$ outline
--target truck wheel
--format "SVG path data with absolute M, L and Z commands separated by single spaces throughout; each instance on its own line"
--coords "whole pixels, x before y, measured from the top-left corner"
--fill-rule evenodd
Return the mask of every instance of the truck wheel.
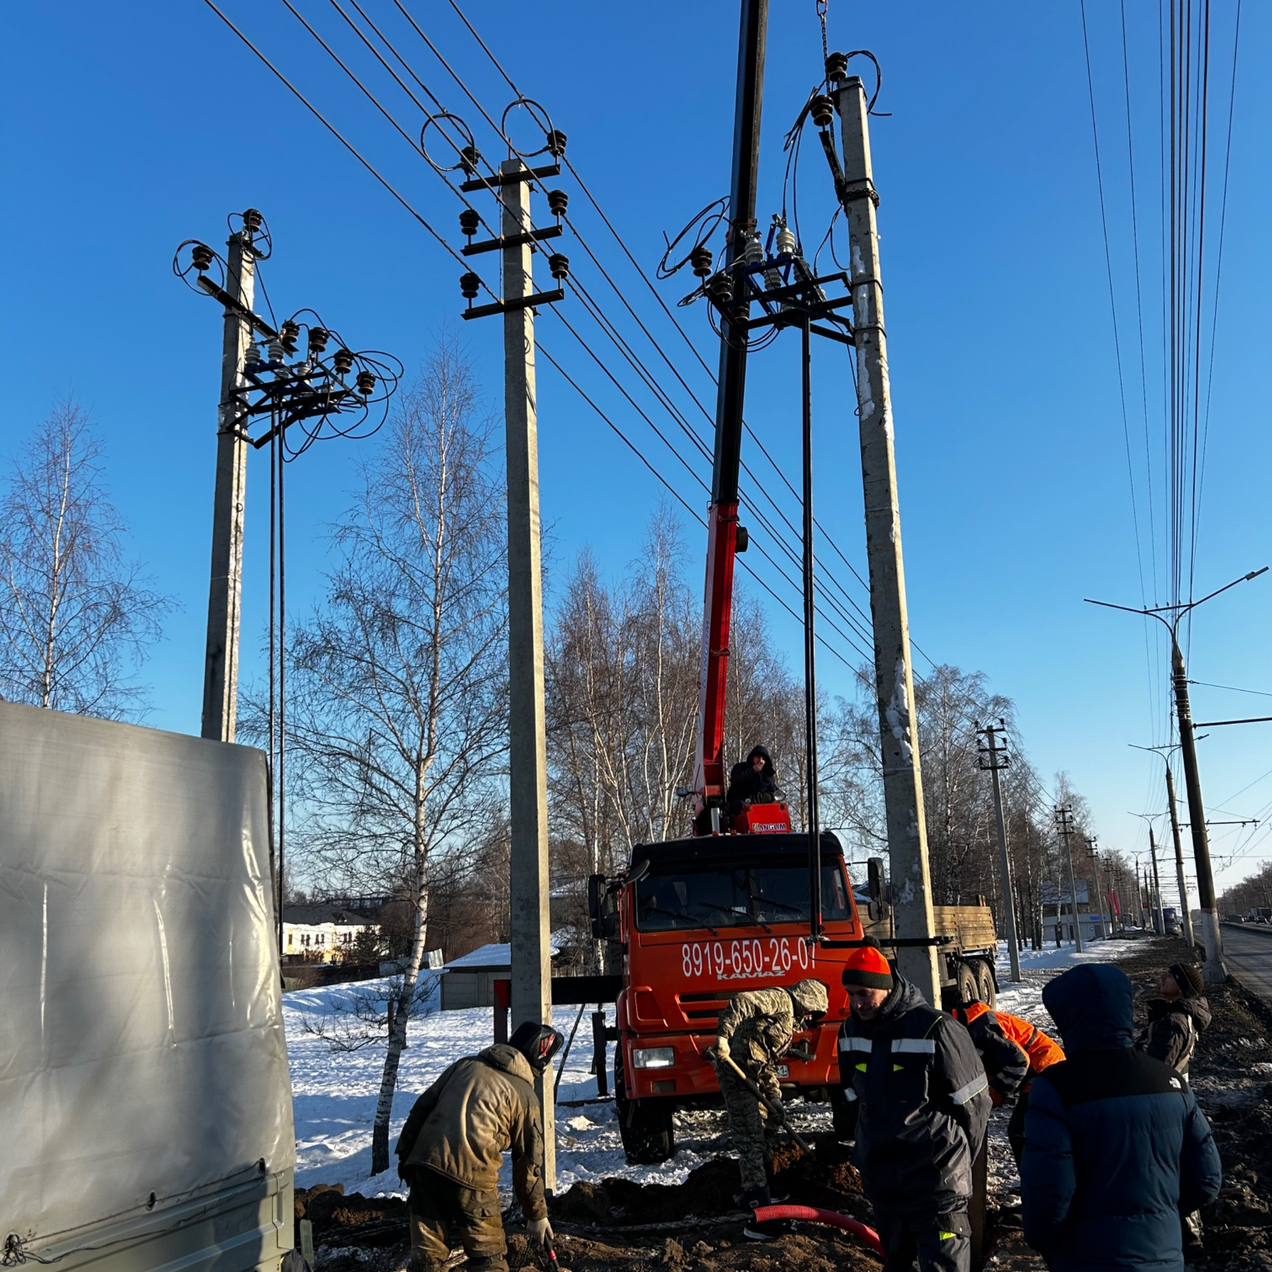
M 992 1009 L 996 1007 L 996 984 L 992 968 L 987 960 L 980 959 L 973 962 L 978 989 L 978 997 Z
M 980 988 L 975 970 L 969 963 L 960 960 L 957 964 L 955 974 L 955 991 L 960 1002 L 965 1002 L 971 999 L 977 999 L 981 997 Z
M 674 1106 L 671 1100 L 631 1099 L 627 1097 L 622 1064 L 622 1048 L 620 1043 L 615 1064 L 615 1105 L 619 1123 L 620 1136 L 628 1162 L 635 1164 L 658 1164 L 674 1156 Z

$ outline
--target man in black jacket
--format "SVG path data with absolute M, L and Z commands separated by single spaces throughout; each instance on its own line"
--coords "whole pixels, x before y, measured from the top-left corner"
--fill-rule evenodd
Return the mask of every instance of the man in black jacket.
M 1049 1067 L 1034 1080 L 1025 1122 L 1026 1140 L 1021 1169 L 1024 1236 L 1055 1272 L 1128 1271 L 1184 1272 L 1180 1216 L 1214 1200 L 1223 1178 L 1211 1130 L 1182 1077 L 1164 1064 L 1132 1049 L 1132 986 L 1123 971 L 1110 964 L 1085 964 L 1054 978 L 1043 990 L 1043 1001 L 1062 1033 L 1067 1059 Z
M 748 804 L 760 802 L 772 802 L 780 797 L 774 764 L 767 748 L 757 744 L 744 761 L 732 767 L 726 797 L 730 817 L 739 815 Z
M 856 1144 L 853 1158 L 872 1206 L 885 1255 L 884 1272 L 969 1272 L 970 1254 L 968 1206 L 972 1193 L 972 1164 L 984 1141 L 990 1106 L 986 1074 L 966 1029 L 925 1001 L 917 989 L 894 972 L 876 943 L 871 942 L 849 954 L 842 976 L 852 1010 L 839 1036 L 840 1081 L 851 1113 L 856 1112 Z
M 1195 1051 L 1198 1035 L 1208 1027 L 1212 1018 L 1207 999 L 1203 996 L 1204 982 L 1200 968 L 1193 964 L 1175 963 L 1161 975 L 1159 982 L 1160 997 L 1148 999 L 1148 1025 L 1136 1040 L 1135 1048 L 1173 1068 L 1187 1081 L 1189 1065 Z M 1199 1210 L 1182 1215 L 1185 1263 L 1197 1263 L 1204 1255 L 1202 1219 Z

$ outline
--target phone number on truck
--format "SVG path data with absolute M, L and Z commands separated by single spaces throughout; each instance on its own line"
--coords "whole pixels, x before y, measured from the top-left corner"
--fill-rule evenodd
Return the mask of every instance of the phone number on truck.
M 689 979 L 708 977 L 723 981 L 785 975 L 794 970 L 807 971 L 814 967 L 816 950 L 797 937 L 773 937 L 740 939 L 725 941 L 683 943 L 681 949 L 683 974 Z

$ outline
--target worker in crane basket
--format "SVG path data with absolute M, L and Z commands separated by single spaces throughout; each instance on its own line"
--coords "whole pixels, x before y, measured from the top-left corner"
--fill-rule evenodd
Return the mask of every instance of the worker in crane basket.
M 851 1010 L 838 1036 L 840 1081 L 856 1124 L 853 1161 L 860 1171 L 864 1192 L 872 1204 L 884 1255 L 884 1272 L 969 1272 L 971 1231 L 968 1211 L 973 1189 L 972 1167 L 985 1138 L 990 1106 L 987 1077 L 967 1031 L 925 1001 L 918 989 L 895 972 L 876 942 L 868 940 L 848 954 L 841 974 Z
M 732 1060 L 775 1105 L 782 1099 L 776 1064 L 791 1050 L 794 1033 L 819 1022 L 830 1006 L 826 986 L 816 979 L 805 979 L 790 987 L 775 987 L 735 993 L 719 1016 L 714 1050 L 717 1077 L 739 1158 L 742 1188 L 739 1204 L 752 1209 L 772 1204 L 768 1173 L 769 1152 L 766 1134 L 768 1112 L 726 1062 Z M 744 1234 L 754 1240 L 767 1240 L 781 1233 L 781 1225 L 748 1223 Z
M 744 761 L 732 767 L 726 797 L 729 815 L 733 817 L 740 815 L 746 806 L 755 803 L 771 803 L 781 798 L 782 794 L 778 787 L 775 767 L 768 749 L 762 745 L 756 745 Z
M 509 1272 L 497 1183 L 504 1150 L 511 1150 L 513 1188 L 521 1204 L 531 1238 L 547 1247 L 554 1239 L 547 1215 L 542 1169 L 544 1145 L 542 1125 L 534 1085 L 564 1041 L 561 1034 L 549 1026 L 527 1021 L 517 1028 L 507 1044 L 496 1044 L 454 1063 L 416 1100 L 396 1146 L 399 1177 L 408 1184 L 412 1272 L 440 1272 L 449 1259 L 448 1228 L 463 1245 L 471 1272 Z
M 1018 1168 L 1024 1146 L 1024 1123 L 1032 1079 L 1050 1065 L 1064 1060 L 1065 1056 L 1061 1045 L 1036 1026 L 1020 1017 L 994 1010 L 982 1001 L 972 998 L 953 1009 L 950 1014 L 968 1029 L 986 1072 L 992 1106 L 998 1108 L 1016 1098 L 1008 1126 L 1009 1143 Z

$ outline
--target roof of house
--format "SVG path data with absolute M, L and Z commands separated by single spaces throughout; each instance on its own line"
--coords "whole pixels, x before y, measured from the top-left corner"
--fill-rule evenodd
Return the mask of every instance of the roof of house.
M 312 903 L 291 903 L 283 905 L 283 920 L 285 924 L 302 925 L 319 925 L 331 923 L 339 925 L 362 926 L 375 925 L 378 921 L 378 912 L 366 909 L 355 909 L 332 902 L 316 902 Z
M 490 943 L 446 963 L 443 970 L 464 970 L 468 971 L 483 970 L 509 970 L 511 966 L 510 943 Z M 558 945 L 554 944 L 549 948 L 552 955 L 559 952 Z

